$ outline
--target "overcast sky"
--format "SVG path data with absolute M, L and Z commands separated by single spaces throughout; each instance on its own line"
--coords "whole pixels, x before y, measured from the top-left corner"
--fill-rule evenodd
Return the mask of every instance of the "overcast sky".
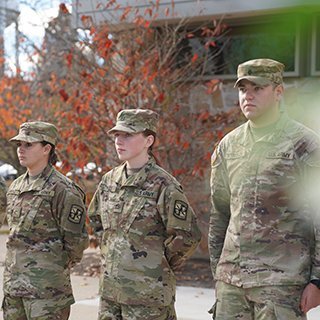
M 19 30 L 29 38 L 36 46 L 40 47 L 43 40 L 45 26 L 47 25 L 48 21 L 57 16 L 59 5 L 62 2 L 67 4 L 71 3 L 71 0 L 64 1 L 54 0 L 35 1 L 36 6 L 32 4 L 32 1 L 27 1 L 20 0 Z M 15 27 L 13 23 L 10 26 L 6 28 L 4 36 L 5 42 L 5 54 L 8 67 L 8 72 L 15 72 Z M 20 66 L 23 72 L 30 70 L 31 63 L 29 61 L 28 54 L 21 51 L 19 57 Z M 28 43 L 22 43 L 21 47 L 25 48 Z M 30 46 L 29 51 L 33 50 Z M 71 6 L 67 7 L 71 10 Z M 27 2 L 28 5 L 24 4 Z

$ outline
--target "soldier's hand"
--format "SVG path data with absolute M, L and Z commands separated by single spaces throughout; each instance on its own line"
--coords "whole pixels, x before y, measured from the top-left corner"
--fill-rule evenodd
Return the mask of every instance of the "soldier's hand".
M 171 267 L 173 271 L 177 271 L 177 270 L 181 269 L 181 268 L 185 262 L 186 261 L 179 256 L 175 256 L 171 258 L 169 262 L 170 266 Z
M 317 286 L 311 283 L 309 283 L 305 288 L 302 294 L 300 305 L 301 310 L 305 313 L 306 313 L 311 309 L 317 307 L 319 304 L 320 306 L 320 289 L 317 288 Z

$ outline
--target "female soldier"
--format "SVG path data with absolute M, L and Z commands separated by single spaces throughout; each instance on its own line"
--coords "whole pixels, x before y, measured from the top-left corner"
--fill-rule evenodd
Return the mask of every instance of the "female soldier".
M 167 320 L 176 320 L 174 305 L 175 297 L 175 277 L 173 271 L 181 265 L 194 251 L 201 237 L 196 221 L 196 217 L 185 196 L 179 183 L 169 174 L 156 164 L 155 159 L 150 151 L 155 140 L 158 114 L 150 110 L 134 109 L 122 110 L 118 115 L 116 126 L 109 131 L 115 138 L 115 147 L 119 158 L 123 163 L 104 175 L 90 204 L 88 211 L 91 224 L 95 231 L 102 234 L 101 247 L 103 266 L 100 288 L 101 295 L 99 313 L 99 320 L 115 319 L 140 320 L 148 319 Z
M 17 142 L 17 153 L 21 165 L 27 168 L 27 172 L 18 178 L 10 185 L 7 195 L 7 218 L 10 231 L 7 243 L 7 250 L 4 275 L 4 295 L 3 308 L 5 320 L 67 320 L 70 312 L 70 306 L 74 301 L 70 280 L 70 267 L 81 260 L 84 249 L 88 246 L 88 237 L 85 226 L 85 217 L 84 194 L 81 189 L 60 173 L 52 165 L 58 160 L 55 151 L 58 135 L 56 127 L 49 123 L 37 121 L 22 124 L 18 135 L 10 140 Z

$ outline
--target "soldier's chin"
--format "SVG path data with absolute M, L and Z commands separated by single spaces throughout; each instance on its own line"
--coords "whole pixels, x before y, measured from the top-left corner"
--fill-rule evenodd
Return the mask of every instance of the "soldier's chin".
M 24 167 L 26 167 L 26 164 L 24 160 L 19 160 L 20 165 Z
M 118 154 L 118 157 L 120 161 L 126 161 L 127 159 L 127 157 L 122 154 Z

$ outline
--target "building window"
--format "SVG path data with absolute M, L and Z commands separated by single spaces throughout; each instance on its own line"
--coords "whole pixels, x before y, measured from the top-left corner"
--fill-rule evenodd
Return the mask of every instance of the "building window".
M 277 60 L 285 64 L 285 76 L 296 76 L 300 75 L 299 66 L 300 42 L 300 25 L 298 16 L 291 16 L 281 16 L 277 17 L 273 16 L 267 18 L 259 17 L 259 21 L 251 21 L 251 23 L 233 25 L 229 24 L 229 32 L 224 36 L 217 39 L 210 39 L 216 43 L 216 47 L 212 47 L 206 50 L 204 49 L 203 44 L 210 40 L 209 38 L 194 37 L 190 39 L 186 39 L 185 46 L 181 52 L 188 53 L 189 58 L 195 54 L 207 55 L 206 69 L 200 74 L 207 78 L 214 76 L 221 78 L 234 78 L 239 64 L 250 59 L 261 58 L 269 58 Z M 178 56 L 182 61 L 186 59 L 186 56 Z M 320 50 L 316 56 L 320 57 Z M 318 26 L 320 21 L 318 18 Z
M 286 67 L 285 72 L 292 75 L 298 75 L 297 65 L 298 47 L 299 39 L 298 34 L 297 24 L 293 24 L 291 28 L 287 28 L 284 24 L 277 23 L 269 25 L 265 24 L 261 25 L 253 24 L 249 26 L 235 28 L 228 44 L 224 49 L 223 53 L 225 64 L 222 74 L 235 74 L 238 64 L 250 59 L 263 58 L 270 58 L 284 63 Z
M 185 38 L 178 44 L 178 48 L 176 58 L 176 62 L 175 67 L 182 68 L 189 64 L 193 57 L 197 56 L 198 61 L 197 70 L 192 69 L 192 73 L 196 76 L 209 76 L 215 74 L 219 74 L 222 72 L 224 64 L 223 55 L 223 49 L 227 42 L 226 40 L 221 37 L 217 38 L 202 37 L 201 32 L 192 32 L 193 36 L 189 38 Z M 211 41 L 215 45 L 208 45 Z

